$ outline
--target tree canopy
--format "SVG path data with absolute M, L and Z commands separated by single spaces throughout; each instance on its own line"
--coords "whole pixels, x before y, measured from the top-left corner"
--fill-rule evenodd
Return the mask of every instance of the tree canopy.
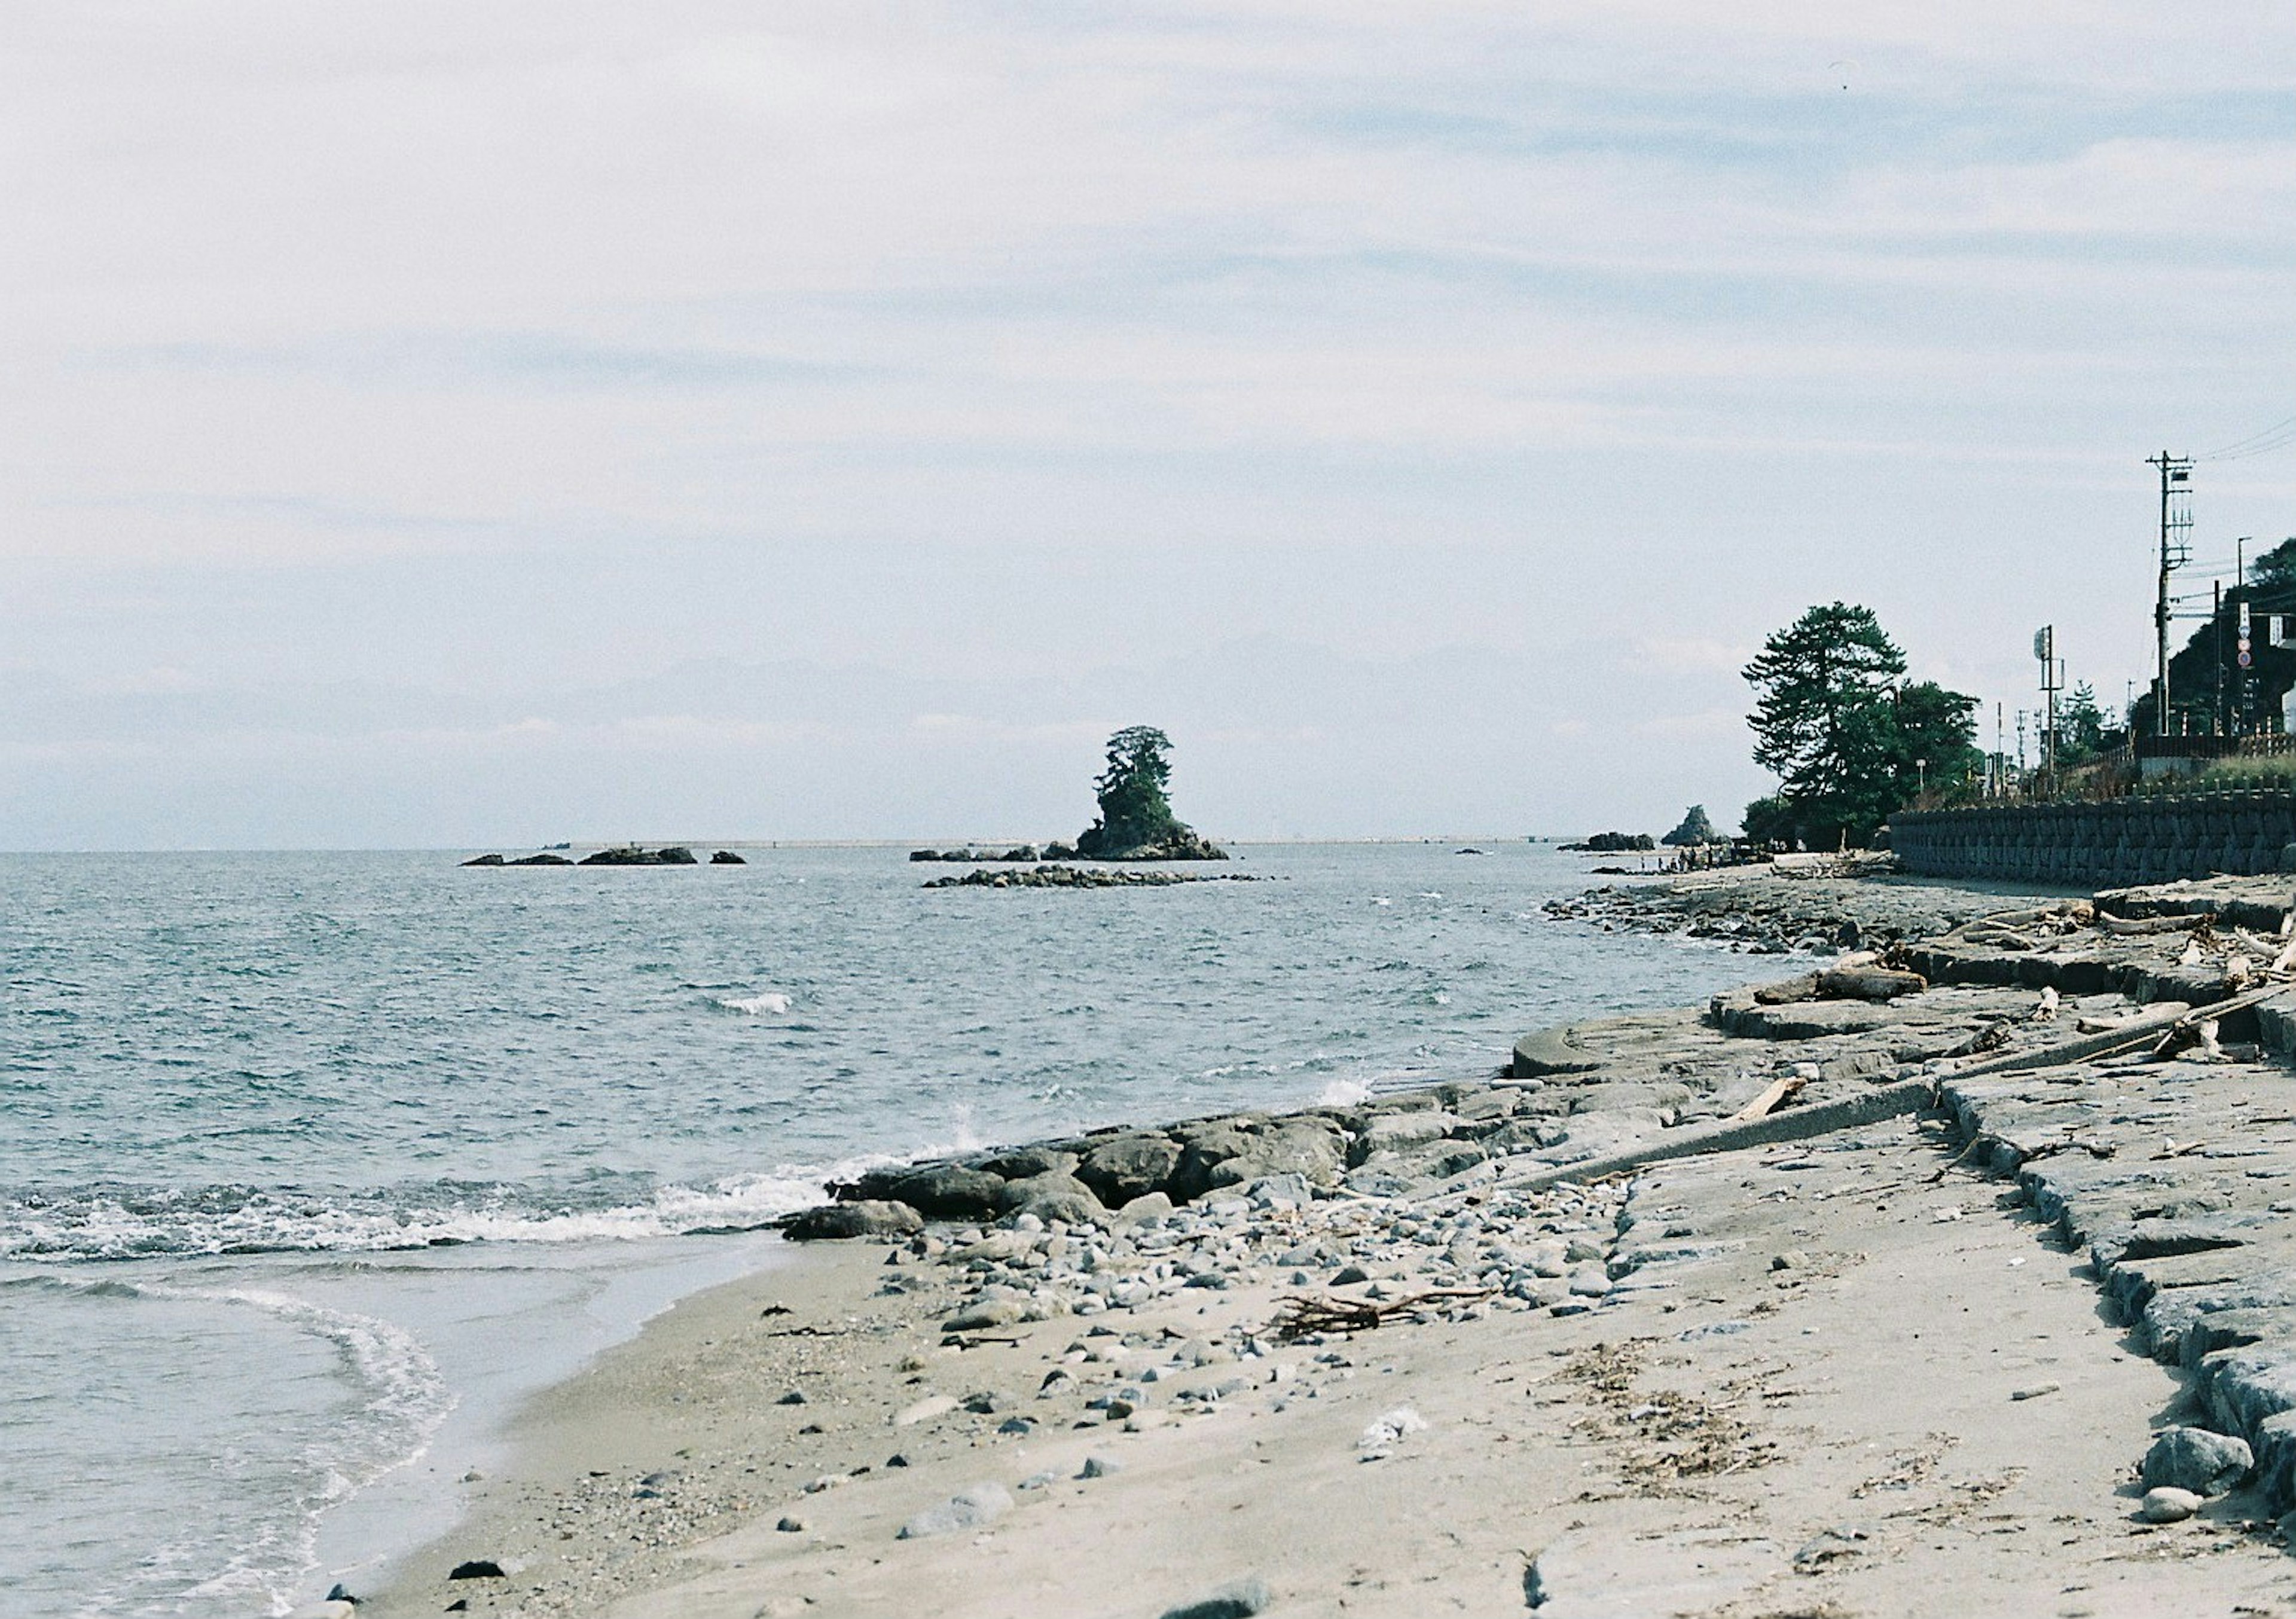
M 2284 541 L 2249 560 L 2246 565 L 2244 584 L 2253 591 L 2279 590 L 2296 585 L 2296 537 Z
M 2079 683 L 2058 710 L 2056 755 L 2060 766 L 2073 766 L 2087 762 L 2102 750 L 2105 727 L 2103 715 L 2089 683 Z
M 1754 759 L 1780 776 L 1782 799 L 1798 838 L 1814 846 L 1866 842 L 1889 814 L 1915 797 L 1922 782 L 1956 783 L 1980 762 L 1973 742 L 1974 699 L 1929 682 L 1905 683 L 1906 658 L 1868 609 L 1837 602 L 1808 609 L 1794 624 L 1773 634 L 1743 674 L 1759 695 L 1750 724 L 1756 739 Z

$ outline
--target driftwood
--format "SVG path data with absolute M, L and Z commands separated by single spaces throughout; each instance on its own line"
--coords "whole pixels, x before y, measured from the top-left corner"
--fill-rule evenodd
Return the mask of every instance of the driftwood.
M 1968 939 L 1979 931 L 2021 929 L 2039 923 L 2054 921 L 2084 928 L 2098 919 L 2093 904 L 2085 900 L 2068 900 L 2046 905 L 1992 913 L 1969 920 L 1948 931 L 1946 940 Z
M 1819 974 L 1811 972 L 1792 978 L 1758 987 L 1752 993 L 1757 1004 L 1774 1006 L 1796 1003 L 1816 998 L 1818 993 Z
M 1729 1116 L 1728 1122 L 1742 1122 L 1767 1116 L 1803 1089 L 1807 1082 L 1803 1078 L 1786 1076 L 1774 1081 L 1742 1109 Z
M 1903 969 L 1878 967 L 1837 968 L 1822 971 L 1818 976 L 1819 994 L 1829 998 L 1885 1002 L 1900 995 L 1919 993 L 1929 988 L 1928 980 L 1920 974 Z
M 2276 983 L 2196 1010 L 2173 1002 L 2128 1019 L 2114 1029 L 2058 1044 L 1992 1059 L 1939 1076 L 1944 1081 L 1956 1081 L 1989 1074 L 2056 1067 L 2119 1054 L 2149 1043 L 2156 1043 L 2182 1027 L 2196 1039 L 2201 1023 L 2217 1020 L 2290 990 L 2288 985 Z
M 1284 1299 L 1270 1328 L 1278 1341 L 1291 1342 L 1313 1334 L 1330 1332 L 1351 1333 L 1378 1329 L 1385 1321 L 1415 1312 L 1432 1304 L 1487 1299 L 1495 1296 L 1496 1288 L 1435 1288 L 1389 1300 L 1355 1300 L 1330 1296 L 1291 1296 Z
M 2106 933 L 2121 936 L 2146 936 L 2194 930 L 2212 920 L 2208 912 L 2135 919 L 2103 916 L 2097 918 L 2097 926 Z
M 1964 942 L 1975 946 L 2005 950 L 2019 953 L 2038 949 L 2038 942 L 2029 935 L 2005 928 L 1973 929 L 1961 936 Z

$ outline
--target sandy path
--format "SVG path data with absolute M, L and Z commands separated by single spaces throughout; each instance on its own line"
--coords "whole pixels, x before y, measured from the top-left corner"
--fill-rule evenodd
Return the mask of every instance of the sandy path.
M 2178 1415 L 2177 1376 L 2131 1353 L 2104 1321 L 2085 1267 L 2021 1211 L 1999 1206 L 2003 1183 L 1947 1166 L 1939 1125 L 1904 1119 L 1854 1137 L 1665 1165 L 1634 1182 L 1622 1245 L 1611 1203 L 1562 1211 L 1563 1235 L 1645 1260 L 1582 1314 L 1528 1299 L 1323 1343 L 1280 1345 L 1267 1331 L 1291 1271 L 1239 1261 L 1223 1288 L 1192 1288 L 1138 1309 L 1001 1328 L 974 1348 L 942 1346 L 958 1269 L 885 1263 L 885 1246 L 861 1243 L 688 1302 L 529 1414 L 521 1476 L 488 1484 L 476 1517 L 363 1611 L 385 1615 L 442 1611 L 654 1616 L 1160 1615 L 1235 1579 L 1264 1581 L 1278 1615 L 1542 1615 L 2226 1614 L 2296 1612 L 2296 1568 L 2229 1497 L 2191 1522 L 2157 1529 L 2136 1521 L 2131 1476 L 2152 1426 Z M 1010 1492 L 1013 1504 L 983 1528 L 901 1541 L 903 1523 L 977 1483 Z M 1354 1249 L 1391 1291 L 1427 1271 L 1423 1242 L 1373 1234 Z M 1554 1208 L 1487 1217 L 1477 1239 L 1558 1240 Z M 1285 1242 L 1361 1205 L 1252 1215 Z M 1404 1407 L 1427 1423 L 1364 1460 L 1365 1428 Z M 500 1558 L 511 1577 L 446 1582 L 455 1560 Z M 1135 1417 L 1107 1422 L 1086 1401 L 1119 1390 L 1138 1396 Z M 983 1398 L 906 1423 L 895 1415 L 934 1395 Z

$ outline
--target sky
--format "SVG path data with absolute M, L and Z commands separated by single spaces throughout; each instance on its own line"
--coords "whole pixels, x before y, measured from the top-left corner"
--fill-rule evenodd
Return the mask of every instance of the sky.
M 2205 456 L 2296 415 L 2296 18 L 2284 4 L 1600 3 L 813 4 L 26 0 L 0 12 L 0 848 L 511 847 L 578 838 L 1050 838 L 1082 828 L 1107 734 L 1146 723 L 1173 736 L 1176 807 L 1216 838 L 1663 831 L 1694 801 L 1726 825 L 1772 781 L 1750 761 L 1744 662 L 1811 603 L 1866 604 L 1928 677 L 2014 710 L 2038 705 L 2035 627 L 2111 707 L 2148 678 L 2158 451 Z M 2296 447 L 2199 462 L 2191 591 L 2231 570 L 2235 537 L 2296 535 Z

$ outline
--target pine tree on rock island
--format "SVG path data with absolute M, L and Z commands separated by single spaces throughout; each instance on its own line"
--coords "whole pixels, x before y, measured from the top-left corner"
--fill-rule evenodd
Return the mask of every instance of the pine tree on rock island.
M 1163 731 L 1136 724 L 1119 731 L 1108 740 L 1105 769 L 1095 783 L 1100 817 L 1077 838 L 1078 854 L 1102 860 L 1224 859 L 1228 857 L 1177 818 L 1168 799 L 1172 742 Z

